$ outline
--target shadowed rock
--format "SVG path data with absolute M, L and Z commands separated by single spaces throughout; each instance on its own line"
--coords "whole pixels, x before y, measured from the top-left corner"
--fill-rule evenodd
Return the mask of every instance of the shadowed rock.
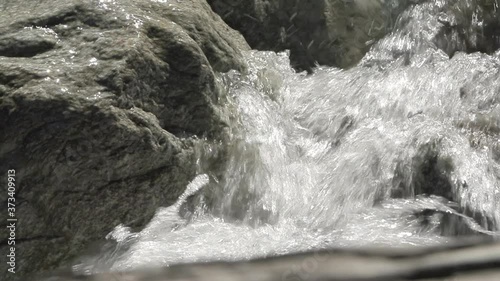
M 334 66 L 345 68 L 355 65 L 364 55 L 373 43 L 390 31 L 396 20 L 398 14 L 415 1 L 383 1 L 375 0 L 371 1 L 363 0 L 350 1 L 338 0 L 320 0 L 314 1 L 302 0 L 284 1 L 274 0 L 254 1 L 208 0 L 211 6 L 229 25 L 242 33 L 252 47 L 261 50 L 281 51 L 287 49 L 291 51 L 290 55 L 292 66 L 299 70 L 310 70 L 316 64 Z
M 468 52 L 466 53 L 481 52 L 491 54 L 495 52 L 500 46 L 500 14 L 498 10 L 498 2 L 490 0 L 460 0 L 458 1 L 451 1 L 443 7 L 438 15 L 438 22 L 442 25 L 440 31 L 434 40 L 437 46 L 451 56 L 458 51 Z
M 440 139 L 436 139 L 422 145 L 413 153 L 411 159 L 398 163 L 393 180 L 394 187 L 391 191 L 391 197 L 396 198 L 416 198 L 420 196 L 430 196 L 439 198 L 450 208 L 442 209 L 425 209 L 415 214 L 419 219 L 423 227 L 438 222 L 440 235 L 449 236 L 463 236 L 480 234 L 493 235 L 490 231 L 496 229 L 494 218 L 489 214 L 467 203 L 464 199 L 463 190 L 470 188 L 466 181 L 462 181 L 454 177 L 455 168 L 452 157 L 442 152 L 444 149 Z M 408 151 L 413 150 L 409 147 Z
M 361 64 L 367 66 L 379 65 L 382 69 L 393 61 L 401 60 L 406 66 L 417 63 L 421 58 L 420 54 L 425 50 L 439 50 L 450 58 L 463 52 L 468 53 L 480 52 L 493 55 L 500 46 L 500 16 L 497 2 L 489 0 L 445 0 L 443 1 L 421 1 L 407 9 L 399 15 L 390 35 L 383 38 L 374 44 L 367 55 L 363 59 Z
M 14 34 L 9 34 L 0 37 L 0 55 L 8 57 L 31 57 L 50 50 L 56 46 L 56 41 L 53 35 L 48 32 L 46 32 L 42 29 L 34 29 L 29 27 Z

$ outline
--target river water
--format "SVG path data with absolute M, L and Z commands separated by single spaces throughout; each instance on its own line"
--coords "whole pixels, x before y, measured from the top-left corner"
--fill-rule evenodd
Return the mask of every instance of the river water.
M 358 65 L 346 71 L 331 67 L 318 67 L 312 75 L 297 73 L 290 68 L 287 53 L 252 51 L 245 54 L 249 66 L 248 73 L 231 72 L 220 76 L 220 84 L 233 111 L 228 165 L 224 173 L 224 180 L 216 183 L 210 172 L 202 169 L 175 205 L 160 209 L 147 227 L 136 234 L 122 224 L 108 235 L 109 243 L 99 255 L 85 258 L 73 267 L 77 273 L 91 273 L 203 261 L 250 259 L 309 250 L 339 247 L 402 247 L 425 246 L 447 243 L 468 235 L 495 236 L 500 220 L 500 129 L 500 53 L 470 53 L 458 52 L 450 56 L 435 41 L 442 9 L 450 1 L 428 1 L 410 8 L 401 15 L 393 31 L 374 45 Z M 187 197 L 195 193 L 191 209 L 180 212 Z M 206 145 L 199 149 L 216 149 Z

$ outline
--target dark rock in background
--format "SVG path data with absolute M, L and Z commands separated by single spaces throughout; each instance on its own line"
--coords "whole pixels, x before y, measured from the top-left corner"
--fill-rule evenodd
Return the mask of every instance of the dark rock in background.
M 211 6 L 229 25 L 242 33 L 253 49 L 280 51 L 287 49 L 291 51 L 290 55 L 292 66 L 298 70 L 310 70 L 316 64 L 334 66 L 345 68 L 355 65 L 364 55 L 373 43 L 390 31 L 396 20 L 398 14 L 415 1 L 407 0 L 403 1 L 325 0 L 286 0 L 257 0 L 243 1 L 221 0 L 208 0 Z
M 169 3 L 130 0 L 112 1 L 55 0 L 37 1 L 18 0 L 0 2 L 0 170 L 3 175 L 2 184 L 6 184 L 6 170 L 16 169 L 16 216 L 18 220 L 16 233 L 17 277 L 27 273 L 54 268 L 76 255 L 91 242 L 102 238 L 119 223 L 138 228 L 147 223 L 158 207 L 172 204 L 195 174 L 195 147 L 196 141 L 190 136 L 207 137 L 209 141 L 224 139 L 227 125 L 223 95 L 216 83 L 215 72 L 245 68 L 240 52 L 249 48 L 241 35 L 231 29 L 201 0 L 186 0 Z M 6 252 L 7 231 L 0 235 L 2 253 Z M 2 280 L 7 280 L 6 263 L 2 254 Z M 7 201 L 5 191 L 0 198 L 3 203 Z
M 401 59 L 405 65 L 409 65 L 421 59 L 420 52 L 427 49 L 439 50 L 450 58 L 461 53 L 474 53 L 479 52 L 493 56 L 500 46 L 500 11 L 498 7 L 498 3 L 493 0 L 446 0 L 444 1 L 414 1 L 419 3 L 407 9 L 400 14 L 393 28 L 391 35 L 383 38 L 374 44 L 367 55 L 363 59 L 361 64 L 365 66 L 372 66 L 376 65 L 383 68 L 397 59 Z
M 498 3 L 493 0 L 460 0 L 451 2 L 443 8 L 438 17 L 438 21 L 442 25 L 439 33 L 434 40 L 437 46 L 447 53 L 450 56 L 459 51 L 470 53 L 479 52 L 491 54 L 500 48 L 500 12 L 498 9 Z

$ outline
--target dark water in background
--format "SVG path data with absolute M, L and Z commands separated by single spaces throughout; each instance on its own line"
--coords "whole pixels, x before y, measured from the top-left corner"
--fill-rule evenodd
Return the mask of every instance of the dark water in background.
M 457 53 L 452 57 L 437 47 L 434 41 L 440 16 L 435 12 L 451 1 L 429 1 L 403 12 L 394 31 L 376 44 L 357 67 L 345 71 L 329 67 L 319 67 L 313 75 L 297 74 L 289 66 L 288 55 L 254 51 L 246 54 L 249 70 L 247 76 L 234 72 L 223 75 L 220 81 L 227 91 L 229 101 L 235 112 L 230 149 L 230 161 L 223 182 L 215 184 L 218 191 L 209 207 L 200 196 L 194 212 L 187 217 L 179 217 L 179 209 L 186 196 L 203 187 L 209 179 L 206 175 L 197 176 L 177 205 L 159 211 L 148 227 L 139 233 L 131 233 L 125 226 L 119 226 L 107 238 L 118 241 L 118 246 L 97 256 L 86 258 L 73 269 L 82 273 L 128 269 L 197 261 L 245 259 L 321 248 L 374 246 L 391 247 L 432 245 L 446 243 L 456 238 L 452 234 L 468 234 L 455 228 L 458 223 L 462 228 L 494 236 L 500 219 L 500 162 L 498 132 L 500 128 L 500 53 Z

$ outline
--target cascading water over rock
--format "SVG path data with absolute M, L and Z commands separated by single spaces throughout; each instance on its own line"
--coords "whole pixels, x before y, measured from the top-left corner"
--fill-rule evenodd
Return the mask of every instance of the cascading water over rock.
M 233 71 L 221 76 L 220 81 L 235 112 L 228 149 L 229 160 L 222 181 L 214 183 L 215 189 L 199 190 L 193 212 L 188 212 L 177 227 L 169 227 L 179 219 L 178 211 L 186 196 L 194 194 L 190 191 L 172 207 L 160 210 L 147 227 L 116 254 L 91 258 L 75 267 L 75 271 L 87 273 L 201 261 L 247 259 L 307 250 L 340 247 L 380 246 L 386 247 L 434 245 L 451 241 L 462 235 L 482 235 L 496 237 L 500 218 L 500 120 L 500 52 L 479 53 L 451 52 L 452 45 L 443 46 L 438 39 L 445 11 L 452 18 L 451 1 L 429 1 L 411 7 L 401 15 L 393 32 L 375 44 L 359 65 L 348 70 L 319 66 L 312 75 L 294 72 L 290 67 L 287 53 L 279 53 L 251 51 L 246 54 L 248 73 Z M 110 236 L 120 244 L 124 228 L 120 225 Z M 199 188 L 208 181 L 207 176 L 201 176 L 192 183 Z M 461 45 L 454 45 L 457 52 Z

